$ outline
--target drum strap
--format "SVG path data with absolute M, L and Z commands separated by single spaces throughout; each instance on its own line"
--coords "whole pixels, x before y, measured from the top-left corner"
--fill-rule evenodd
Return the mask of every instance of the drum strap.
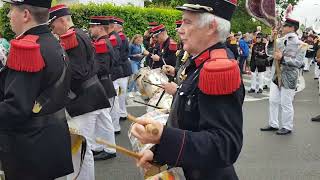
M 78 174 L 75 176 L 73 180 L 75 180 L 79 177 L 83 164 L 85 156 L 85 155 L 87 148 L 87 142 L 85 138 L 82 138 L 81 152 L 80 157 L 81 157 L 80 162 L 80 166 Z

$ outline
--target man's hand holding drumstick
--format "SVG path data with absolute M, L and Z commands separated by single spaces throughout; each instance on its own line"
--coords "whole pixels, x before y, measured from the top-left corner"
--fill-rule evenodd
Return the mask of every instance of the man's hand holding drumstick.
M 159 122 L 152 119 L 147 119 L 139 118 L 137 123 L 135 123 L 132 127 L 131 131 L 132 135 L 136 137 L 141 143 L 146 144 L 150 144 L 148 143 L 155 144 L 159 144 L 163 132 L 164 126 L 163 124 Z M 140 153 L 139 154 L 140 158 L 138 159 L 137 160 L 137 166 L 140 167 L 144 168 L 146 170 L 150 169 L 153 165 L 151 163 L 154 157 L 154 153 L 150 150 L 146 150 Z M 158 132 L 157 134 L 149 132 L 148 133 L 147 127 L 153 127 L 149 129 L 153 129 L 157 128 Z M 128 119 L 130 119 L 129 117 L 128 115 Z
M 142 118 L 136 119 L 132 119 L 135 118 L 129 115 L 128 114 L 128 119 L 136 123 L 132 126 L 132 127 L 131 131 L 132 135 L 136 137 L 141 143 L 145 144 L 149 144 L 149 143 L 153 144 L 157 144 L 160 143 L 160 139 L 163 131 L 164 125 L 163 126 L 160 122 L 150 119 Z
M 173 66 L 169 65 L 163 65 L 162 68 L 162 70 L 166 75 L 175 76 L 175 68 Z

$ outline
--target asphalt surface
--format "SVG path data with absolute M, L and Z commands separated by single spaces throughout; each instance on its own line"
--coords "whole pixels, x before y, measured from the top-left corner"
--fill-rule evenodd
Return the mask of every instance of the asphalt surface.
M 244 143 L 242 151 L 238 160 L 235 165 L 238 175 L 240 180 L 320 180 L 320 145 L 319 141 L 320 135 L 320 123 L 311 122 L 309 118 L 320 114 L 319 103 L 319 98 L 317 86 L 317 82 L 313 78 L 313 70 L 305 74 L 305 89 L 301 92 L 297 93 L 294 100 L 295 114 L 294 120 L 295 122 L 294 131 L 291 135 L 285 136 L 278 136 L 271 132 L 260 132 L 259 128 L 265 126 L 268 120 L 268 100 L 264 94 L 260 99 L 253 101 L 246 101 L 243 108 L 244 112 Z M 115 159 L 97 162 L 95 163 L 96 173 L 96 180 L 141 180 L 143 179 L 133 160 L 119 153 Z M 128 148 L 131 147 L 129 143 L 127 133 L 129 125 L 128 121 L 121 122 L 122 128 L 122 133 L 116 137 L 117 144 Z M 144 106 L 131 106 L 127 108 L 129 112 L 137 116 L 142 115 L 145 111 Z

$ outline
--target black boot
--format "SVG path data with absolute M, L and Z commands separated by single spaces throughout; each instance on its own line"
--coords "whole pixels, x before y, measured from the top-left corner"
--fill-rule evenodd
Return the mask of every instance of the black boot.
M 269 125 L 267 126 L 259 129 L 262 131 L 277 131 L 278 129 L 279 128 L 275 128 Z
M 94 156 L 94 159 L 95 161 L 106 160 L 113 158 L 117 157 L 116 156 L 116 153 L 109 153 L 104 151 Z
M 278 135 L 286 135 L 291 133 L 291 130 L 289 130 L 285 128 L 282 128 L 275 133 Z
M 256 92 L 259 94 L 260 94 L 264 91 L 261 89 L 260 89 Z
M 268 90 L 270 88 L 266 85 L 264 85 L 263 89 L 266 90 Z
M 311 121 L 316 122 L 320 122 L 320 115 L 317 116 L 312 118 L 311 117 Z
M 250 93 L 255 93 L 255 90 L 253 89 L 251 89 L 247 92 Z
M 118 120 L 123 121 L 127 120 L 127 117 L 119 117 L 121 118 Z

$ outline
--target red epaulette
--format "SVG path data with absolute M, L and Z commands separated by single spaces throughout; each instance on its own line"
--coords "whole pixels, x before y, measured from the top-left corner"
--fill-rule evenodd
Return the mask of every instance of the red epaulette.
M 119 35 L 122 41 L 126 40 L 126 37 L 124 33 L 123 32 L 119 32 Z
M 74 29 L 71 29 L 69 30 L 64 34 L 60 36 L 60 39 L 62 47 L 66 50 L 72 49 L 76 47 L 78 47 L 79 44 L 76 36 L 76 31 L 75 33 Z
M 170 51 L 177 51 L 178 47 L 178 45 L 175 41 L 170 39 L 169 48 Z
M 227 53 L 225 49 L 216 49 L 210 52 L 210 59 L 205 62 L 203 67 L 200 72 L 198 87 L 204 94 L 211 95 L 226 95 L 234 93 L 240 87 L 241 83 L 241 79 L 240 70 L 238 64 L 236 60 L 230 59 L 227 57 Z
M 118 44 L 117 39 L 115 35 L 111 35 L 109 38 L 110 41 L 113 47 L 116 47 Z
M 97 54 L 101 54 L 108 53 L 109 51 L 108 47 L 107 46 L 106 40 L 105 39 L 101 39 L 98 41 L 93 42 L 93 45 Z
M 36 43 L 40 36 L 32 35 L 27 35 L 17 39 L 15 39 L 10 42 L 11 43 L 11 47 L 7 62 L 7 66 L 11 69 L 18 71 L 25 72 L 38 72 L 42 70 L 45 66 L 45 63 L 40 50 L 40 44 Z

